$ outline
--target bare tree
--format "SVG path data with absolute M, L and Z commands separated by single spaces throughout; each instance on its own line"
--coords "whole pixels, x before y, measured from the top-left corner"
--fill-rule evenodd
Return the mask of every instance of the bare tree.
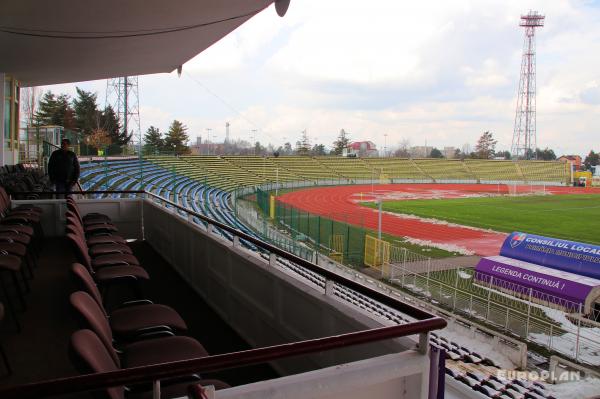
M 25 120 L 27 126 L 31 126 L 35 124 L 35 115 L 37 111 L 41 90 L 37 87 L 25 87 L 20 90 L 21 96 L 21 110 Z
M 465 143 L 464 145 L 463 143 L 462 149 L 463 157 L 469 157 L 471 153 L 471 145 L 467 143 Z
M 402 139 L 399 144 L 399 145 L 398 149 L 394 152 L 394 156 L 396 157 L 405 158 L 409 158 L 410 156 L 410 151 L 409 153 L 410 145 L 410 140 L 406 139 Z

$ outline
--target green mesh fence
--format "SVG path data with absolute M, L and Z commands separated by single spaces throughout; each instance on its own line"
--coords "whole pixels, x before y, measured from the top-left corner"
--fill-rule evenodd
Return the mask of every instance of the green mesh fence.
M 345 264 L 355 266 L 362 266 L 364 262 L 364 244 L 366 232 L 361 223 L 352 222 L 345 216 L 332 214 L 328 216 L 315 215 L 280 202 L 275 203 L 275 223 L 288 230 L 296 241 L 304 242 L 325 254 Z
M 257 204 L 259 208 L 263 213 L 265 216 L 269 216 L 270 208 L 270 195 L 268 192 L 261 190 L 257 188 L 256 191 L 256 198 Z

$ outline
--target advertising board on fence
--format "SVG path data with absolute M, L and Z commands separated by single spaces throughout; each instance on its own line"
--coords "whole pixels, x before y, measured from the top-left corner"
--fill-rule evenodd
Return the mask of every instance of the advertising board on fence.
M 556 270 L 522 261 L 499 256 L 481 258 L 476 268 L 476 279 L 495 285 L 501 285 L 501 280 L 514 283 L 513 289 L 523 291 L 519 294 L 528 294 L 528 289 L 532 289 L 532 296 L 543 294 L 551 295 L 571 302 L 584 304 L 592 290 L 598 290 L 600 286 L 600 280 Z
M 505 239 L 499 255 L 524 261 L 593 278 L 600 279 L 600 246 L 589 244 L 571 241 L 552 238 L 519 232 L 513 232 Z

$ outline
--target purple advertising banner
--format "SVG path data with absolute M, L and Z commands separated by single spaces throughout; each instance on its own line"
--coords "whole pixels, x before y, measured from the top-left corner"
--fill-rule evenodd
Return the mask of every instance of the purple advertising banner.
M 567 300 L 571 302 L 584 303 L 593 288 L 600 285 L 600 280 L 593 279 L 555 270 L 521 261 L 498 256 L 481 258 L 476 267 L 476 278 L 496 286 L 502 285 L 500 281 L 494 281 L 493 279 L 506 281 L 521 286 L 512 288 L 522 294 L 526 294 L 529 288 L 540 293 L 544 293 Z
M 518 232 L 513 232 L 506 238 L 500 251 L 500 255 L 544 266 L 551 268 L 598 279 L 600 279 L 600 246 L 558 239 Z

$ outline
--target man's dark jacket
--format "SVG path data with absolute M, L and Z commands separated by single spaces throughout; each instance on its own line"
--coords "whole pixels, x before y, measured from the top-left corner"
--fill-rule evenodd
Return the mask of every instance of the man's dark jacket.
M 73 185 L 78 181 L 80 173 L 80 166 L 76 154 L 72 151 L 65 151 L 61 149 L 54 151 L 51 155 L 48 165 L 48 172 L 51 182 L 55 183 L 58 182 Z

